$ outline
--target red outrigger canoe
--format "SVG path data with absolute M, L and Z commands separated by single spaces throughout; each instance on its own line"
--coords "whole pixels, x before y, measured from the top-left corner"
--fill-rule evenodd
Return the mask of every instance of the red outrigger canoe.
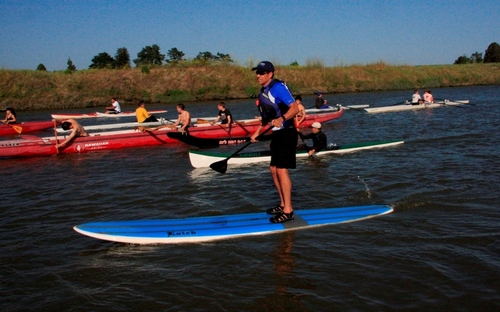
M 65 140 L 65 135 L 54 137 L 39 137 L 31 135 L 22 135 L 18 138 L 9 140 L 0 141 L 0 157 L 4 158 L 19 157 L 47 156 L 65 153 L 80 153 L 103 150 L 118 149 L 143 146 L 152 146 L 161 145 L 178 141 L 167 136 L 167 132 L 178 131 L 166 127 L 157 130 L 153 128 L 149 131 L 127 130 L 91 133 L 86 137 L 76 137 L 71 144 L 57 150 L 55 146 L 56 142 L 61 142 Z M 233 126 L 229 129 L 220 125 L 200 124 L 189 128 L 190 135 L 199 135 L 200 137 L 221 138 L 227 138 L 228 134 L 236 136 L 247 136 L 253 134 L 260 124 L 260 120 L 255 119 L 248 121 L 239 123 Z M 310 126 L 314 121 L 325 122 L 340 117 L 343 111 L 342 109 L 337 112 L 308 115 L 306 120 L 300 125 L 306 127 Z
M 256 130 L 261 123 L 258 119 L 252 119 L 252 120 L 234 123 L 230 126 L 217 124 L 219 125 L 210 126 L 210 124 L 198 124 L 197 127 L 192 127 L 189 131 L 190 135 L 200 138 L 223 138 L 230 139 L 233 137 L 242 137 L 251 136 Z M 337 111 L 314 114 L 310 114 L 306 115 L 306 119 L 301 123 L 300 127 L 310 127 L 314 122 L 318 122 L 322 123 L 341 117 L 345 109 L 341 108 Z
M 35 132 L 45 130 L 50 128 L 54 125 L 52 121 L 32 121 L 30 122 L 24 122 L 7 125 L 5 124 L 0 124 L 0 136 L 13 135 L 25 133 Z
M 118 149 L 132 147 L 161 145 L 177 141 L 167 137 L 165 133 L 172 130 L 165 128 L 154 132 L 131 130 L 127 130 L 90 134 L 86 137 L 76 137 L 71 144 L 57 150 L 55 146 L 56 142 L 61 142 L 65 140 L 65 136 L 49 137 L 39 137 L 32 135 L 22 135 L 16 139 L 0 141 L 0 157 L 6 158 L 19 157 L 48 156 L 66 153 L 82 153 L 103 150 Z
M 178 132 L 167 132 L 168 137 L 174 139 L 178 140 L 186 144 L 199 147 L 216 147 L 222 145 L 229 145 L 245 143 L 250 141 L 250 137 L 255 131 L 260 122 L 254 120 L 249 122 L 238 122 L 230 127 L 227 125 L 219 125 L 220 129 L 217 136 L 213 135 L 214 130 L 211 128 L 204 131 L 205 127 L 199 126 L 195 129 L 189 131 L 189 134 L 184 135 Z M 338 118 L 343 114 L 343 107 L 337 111 L 327 113 L 306 115 L 306 118 L 301 125 L 301 127 L 309 127 L 314 122 L 318 122 L 323 123 L 333 119 Z M 261 140 L 270 139 L 271 133 L 268 132 Z

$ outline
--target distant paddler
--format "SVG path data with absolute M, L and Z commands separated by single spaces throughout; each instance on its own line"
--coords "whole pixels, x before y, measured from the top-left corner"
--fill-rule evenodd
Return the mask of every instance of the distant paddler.
M 9 124 L 13 124 L 17 122 L 16 114 L 14 109 L 10 107 L 7 107 L 5 110 L 5 119 L 1 120 L 2 123 L 9 125 Z
M 136 114 L 137 122 L 141 123 L 154 122 L 158 122 L 157 118 L 153 115 L 148 112 L 145 107 L 145 103 L 144 101 L 140 101 L 136 110 Z
M 12 107 L 7 107 L 5 110 L 5 119 L 1 120 L 0 121 L 5 124 L 12 127 L 17 133 L 21 134 L 23 130 L 23 129 L 21 126 L 15 125 L 17 123 L 17 119 L 15 111 Z
M 119 103 L 114 96 L 111 100 L 111 106 L 106 107 L 106 114 L 118 114 L 122 112 L 121 107 Z
M 167 128 L 176 129 L 179 125 L 178 131 L 183 133 L 187 133 L 188 129 L 191 125 L 191 114 L 186 110 L 185 109 L 185 105 L 181 103 L 177 104 L 176 108 L 178 113 L 178 118 L 175 123 L 162 125 L 155 128 L 143 127 L 142 126 L 135 128 L 138 130 L 143 132 L 146 131 L 150 132 L 158 130 L 163 128 Z
M 295 98 L 299 111 L 295 117 L 294 118 L 294 124 L 297 129 L 299 128 L 301 123 L 305 120 L 306 116 L 306 113 L 305 108 L 302 103 L 302 97 L 299 95 L 298 94 Z
M 215 119 L 215 120 L 210 122 L 211 125 L 213 125 L 219 121 L 220 120 L 221 121 L 221 125 L 227 125 L 229 128 L 234 121 L 231 113 L 226 107 L 224 102 L 220 102 L 218 105 L 218 115 Z

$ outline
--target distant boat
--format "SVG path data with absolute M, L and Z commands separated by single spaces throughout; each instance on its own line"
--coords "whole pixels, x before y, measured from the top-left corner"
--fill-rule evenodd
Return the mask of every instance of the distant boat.
M 54 123 L 51 121 L 30 121 L 28 122 L 24 122 L 6 125 L 7 124 L 0 124 L 0 136 L 12 135 L 21 134 L 40 131 L 48 129 L 53 127 Z
M 399 145 L 405 142 L 401 140 L 396 140 L 394 141 L 381 141 L 369 142 L 331 146 L 329 149 L 321 151 L 315 154 L 315 156 L 321 156 L 329 154 L 340 154 L 353 152 L 362 150 L 387 147 Z M 230 153 L 220 153 L 212 151 L 190 150 L 189 152 L 189 156 L 191 164 L 194 168 L 199 168 L 208 167 L 215 162 L 224 160 L 232 154 Z M 269 150 L 263 151 L 255 151 L 243 153 L 240 153 L 230 158 L 227 163 L 230 164 L 246 164 L 266 161 L 270 161 L 271 154 Z M 309 156 L 307 150 L 298 150 L 296 156 L 297 158 Z
M 135 111 L 126 111 L 128 112 L 123 112 L 116 114 L 108 114 L 100 112 L 84 113 L 80 113 L 58 114 L 51 114 L 52 118 L 59 119 L 67 119 L 71 118 L 72 119 L 95 118 L 110 118 L 131 117 L 135 117 L 136 115 Z M 156 114 L 165 113 L 168 111 L 166 110 L 151 110 L 147 112 L 151 114 Z
M 57 142 L 65 141 L 65 135 L 60 136 L 42 137 L 31 135 L 22 135 L 18 138 L 9 140 L 1 141 L 0 148 L 0 157 L 21 157 L 44 156 L 66 153 L 82 153 L 95 151 L 145 146 L 152 146 L 161 145 L 178 141 L 165 135 L 169 132 L 176 132 L 179 130 L 166 127 L 160 129 L 149 127 L 145 124 L 137 129 L 132 129 L 116 131 L 108 131 L 96 133 L 91 133 L 86 137 L 77 137 L 68 145 L 58 150 L 55 146 Z M 198 137 L 205 138 L 226 138 L 229 136 L 241 137 L 239 136 L 249 136 L 254 133 L 261 123 L 259 119 L 252 119 L 236 123 L 230 127 L 228 127 L 218 124 L 212 125 L 208 123 L 197 124 L 189 128 L 189 133 Z M 342 116 L 343 108 L 339 111 L 320 114 L 309 114 L 302 124 L 305 127 L 310 126 L 314 121 L 325 122 Z
M 412 105 L 409 101 L 395 105 L 385 106 L 381 107 L 377 107 L 365 108 L 368 113 L 374 113 L 391 112 L 398 111 L 413 110 L 431 108 L 441 107 L 448 106 L 453 106 L 467 104 L 469 103 L 469 100 L 462 100 L 456 101 L 444 100 L 442 101 L 437 101 L 433 103 L 428 103 Z

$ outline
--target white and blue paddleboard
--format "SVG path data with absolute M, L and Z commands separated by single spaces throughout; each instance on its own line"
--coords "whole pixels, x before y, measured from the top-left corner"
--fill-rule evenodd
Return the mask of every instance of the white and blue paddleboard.
M 369 205 L 338 208 L 325 208 L 294 211 L 294 221 L 275 224 L 269 221 L 271 216 L 265 212 L 214 216 L 196 217 L 176 219 L 150 220 L 120 221 L 97 222 L 87 223 L 75 226 L 74 230 L 84 235 L 95 238 L 115 242 L 140 244 L 187 243 L 197 243 L 253 235 L 261 235 L 319 226 L 357 221 L 391 213 L 394 209 L 385 205 Z

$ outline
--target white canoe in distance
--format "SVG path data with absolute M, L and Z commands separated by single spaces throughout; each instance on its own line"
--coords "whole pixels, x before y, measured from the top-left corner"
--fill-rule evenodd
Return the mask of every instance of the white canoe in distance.
M 124 112 L 117 114 L 108 114 L 101 112 L 81 113 L 55 114 L 51 114 L 51 117 L 57 119 L 67 119 L 71 118 L 74 119 L 97 118 L 112 118 L 131 117 L 135 117 L 136 115 L 135 111 L 124 111 Z M 154 114 L 158 114 L 165 113 L 168 111 L 166 110 L 152 110 L 147 112 Z
M 84 125 L 85 130 L 90 131 L 96 131 L 117 129 L 126 128 L 134 128 L 139 126 L 148 127 L 154 128 L 165 124 L 174 123 L 177 119 L 168 119 L 161 117 L 156 118 L 160 121 L 156 122 L 141 123 L 137 122 L 117 123 L 112 123 L 92 125 Z M 215 120 L 216 117 L 210 116 L 212 117 L 197 117 L 191 118 L 191 123 L 192 121 L 194 127 L 206 127 L 211 126 L 210 122 Z M 306 109 L 307 114 L 327 113 L 339 111 L 340 107 L 330 107 L 332 108 L 320 109 Z M 243 124 L 257 121 L 256 117 L 249 119 L 243 119 L 235 120 L 236 123 L 243 123 Z M 58 128 L 57 133 L 61 134 L 68 133 L 72 130 L 65 130 Z M 216 125 L 220 125 L 219 121 Z
M 315 154 L 315 156 L 320 156 L 330 154 L 340 154 L 353 152 L 361 150 L 389 147 L 399 145 L 405 142 L 401 140 L 394 140 L 390 141 L 380 141 L 359 143 L 340 145 L 335 145 L 332 149 L 321 151 Z M 190 162 L 194 168 L 200 168 L 209 167 L 212 163 L 223 160 L 230 156 L 232 153 L 225 153 L 196 150 L 190 150 L 189 153 Z M 270 150 L 262 151 L 240 153 L 228 160 L 228 164 L 247 164 L 266 161 L 270 161 Z M 307 151 L 303 150 L 298 150 L 296 156 L 297 158 L 308 157 Z
M 396 105 L 379 107 L 364 108 L 369 113 L 373 113 L 392 112 L 397 111 L 416 110 L 421 109 L 441 107 L 448 106 L 453 106 L 467 104 L 469 103 L 469 100 L 459 100 L 457 101 L 446 100 L 442 101 L 437 101 L 431 104 L 426 104 L 412 105 L 408 102 Z
M 325 112 L 336 111 L 340 109 L 341 107 L 345 110 L 354 109 L 361 109 L 368 108 L 370 104 L 364 104 L 348 105 L 336 104 L 336 106 L 329 106 L 325 108 L 319 108 L 321 109 L 313 108 L 309 108 L 305 109 L 306 113 L 320 113 Z
M 140 122 L 117 123 L 102 124 L 92 125 L 84 125 L 85 130 L 95 131 L 96 130 L 105 130 L 127 128 L 132 128 L 140 126 L 154 128 L 166 124 L 173 123 L 177 120 L 161 118 L 157 119 L 161 121 L 156 122 L 138 123 Z M 215 120 L 215 117 L 200 117 L 196 118 L 191 119 L 195 126 L 210 126 L 209 121 Z M 65 130 L 58 128 L 57 132 L 61 134 L 70 132 L 72 130 Z M 203 124 L 195 124 L 201 120 L 203 120 Z

